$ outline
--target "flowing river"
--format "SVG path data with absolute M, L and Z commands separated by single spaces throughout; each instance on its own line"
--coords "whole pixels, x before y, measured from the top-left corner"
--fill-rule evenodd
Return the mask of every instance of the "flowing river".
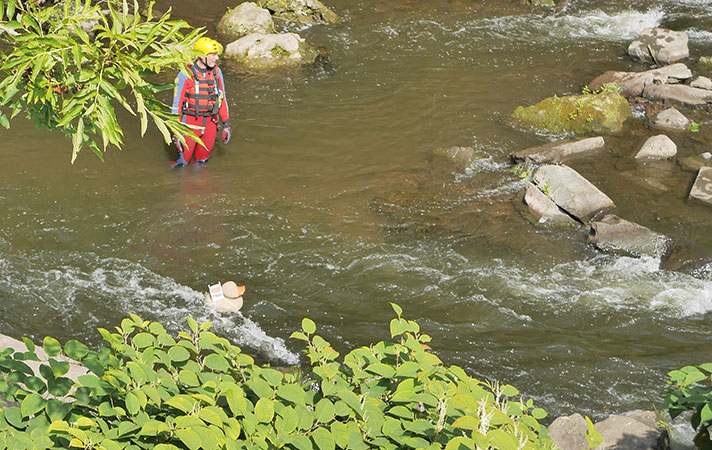
M 234 136 L 229 145 L 218 144 L 207 166 L 168 170 L 173 154 L 154 127 L 141 139 L 137 121 L 125 116 L 126 147 L 108 152 L 103 163 L 86 149 L 71 166 L 71 141 L 18 118 L 0 137 L 5 147 L 0 178 L 0 332 L 14 336 L 76 338 L 98 346 L 97 327 L 111 328 L 131 312 L 181 330 L 188 315 L 206 322 L 262 362 L 285 366 L 300 362 L 301 343 L 287 339 L 305 316 L 316 320 L 318 331 L 340 351 L 389 338 L 390 302 L 397 303 L 433 337 L 432 348 L 446 363 L 459 365 L 478 378 L 512 383 L 553 416 L 578 412 L 595 417 L 658 404 L 668 370 L 710 360 L 712 340 L 712 207 L 685 201 L 694 176 L 670 162 L 642 166 L 632 159 L 645 138 L 657 134 L 638 115 L 617 136 L 606 136 L 607 150 L 595 157 L 572 161 L 571 165 L 615 200 L 619 215 L 676 239 L 681 252 L 672 263 L 602 253 L 584 243 L 587 230 L 539 229 L 524 221 L 511 202 L 523 183 L 511 170 L 508 153 L 553 140 L 511 127 L 505 118 L 519 105 L 533 104 L 548 96 L 580 93 L 585 84 L 606 70 L 647 70 L 649 66 L 630 61 L 625 49 L 643 28 L 661 25 L 689 33 L 690 66 L 697 74 L 696 58 L 712 54 L 712 1 L 702 0 L 573 1 L 561 14 L 533 11 L 512 1 L 420 0 L 328 0 L 327 4 L 345 19 L 343 24 L 296 29 L 309 41 L 325 49 L 328 59 L 310 68 L 255 74 L 223 61 Z M 242 312 L 232 317 L 219 317 L 201 303 L 208 284 L 231 279 L 248 287 Z M 174 13 L 213 33 L 218 20 L 231 2 L 211 0 L 196 10 L 194 2 L 174 1 Z M 712 150 L 710 113 L 698 112 L 701 132 L 671 134 L 681 157 Z M 463 171 L 444 166 L 431 156 L 436 147 L 472 146 L 488 155 Z

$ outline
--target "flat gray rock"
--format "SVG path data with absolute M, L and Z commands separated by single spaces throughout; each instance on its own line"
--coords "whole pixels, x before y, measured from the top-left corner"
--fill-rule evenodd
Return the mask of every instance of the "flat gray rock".
M 704 202 L 708 204 L 712 204 L 712 167 L 701 167 L 698 172 L 697 176 L 689 194 L 689 198 Z
M 266 9 L 259 7 L 255 2 L 245 2 L 234 8 L 224 15 L 217 26 L 217 31 L 232 38 L 238 38 L 251 33 L 271 33 L 274 29 L 274 24 L 270 12 Z
M 532 182 L 527 182 L 524 191 L 522 200 L 528 208 L 530 213 L 538 223 L 542 224 L 549 223 L 567 223 L 572 224 L 576 223 L 571 217 L 560 210 L 557 205 L 542 192 Z
M 700 76 L 694 80 L 690 83 L 690 86 L 696 88 L 710 90 L 712 90 L 712 82 L 709 78 L 702 76 Z
M 693 77 L 691 70 L 682 62 L 663 67 L 642 72 L 630 72 L 608 71 L 592 80 L 588 85 L 592 90 L 597 90 L 608 85 L 614 84 L 619 86 L 619 93 L 625 97 L 630 97 L 641 96 L 645 86 L 655 83 L 662 84 L 676 84 Z
M 673 158 L 677 153 L 677 146 L 670 138 L 665 135 L 656 135 L 658 136 L 653 136 L 647 139 L 635 157 L 637 159 L 655 159 L 660 160 Z
M 685 85 L 657 84 L 647 84 L 643 90 L 642 96 L 651 100 L 657 100 L 672 101 L 695 106 L 704 105 L 708 103 L 712 103 L 712 91 L 692 87 Z
M 604 137 L 594 137 L 571 141 L 555 142 L 525 149 L 515 153 L 509 156 L 516 162 L 522 162 L 528 159 L 538 164 L 549 163 L 557 163 L 571 156 L 596 151 L 602 149 L 605 144 Z
M 584 223 L 588 222 L 594 216 L 602 212 L 614 209 L 615 205 L 612 200 L 582 176 L 568 166 L 562 165 L 546 165 L 537 169 L 533 177 L 534 182 L 557 206 Z
M 674 108 L 669 108 L 657 114 L 653 120 L 653 125 L 658 127 L 679 130 L 687 130 L 692 122 L 676 109 Z
M 554 420 L 548 428 L 549 437 L 553 440 L 559 450 L 588 450 L 588 443 L 586 439 L 587 428 L 587 424 L 584 418 L 580 414 L 576 413 L 569 416 L 561 416 Z
M 649 256 L 660 257 L 664 255 L 670 247 L 671 240 L 665 236 L 655 232 L 641 225 L 627 221 L 613 214 L 609 214 L 600 219 L 591 223 L 587 242 L 594 245 L 600 249 L 606 251 L 622 252 L 636 256 Z
M 641 35 L 632 42 L 628 48 L 628 53 L 631 58 L 635 60 L 664 65 L 674 63 L 689 57 L 688 38 L 687 33 L 674 31 L 664 28 L 647 28 L 642 31 Z
M 640 421 L 633 417 L 625 416 L 612 416 L 604 420 L 595 424 L 596 429 L 603 437 L 603 443 L 595 450 L 665 450 L 668 446 L 667 433 Z

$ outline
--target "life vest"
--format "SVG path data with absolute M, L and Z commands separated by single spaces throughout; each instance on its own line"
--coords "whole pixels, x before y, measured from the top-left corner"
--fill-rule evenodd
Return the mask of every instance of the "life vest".
M 198 68 L 193 64 L 189 68 L 193 76 L 194 86 L 193 90 L 188 90 L 185 94 L 184 101 L 182 107 L 182 114 L 198 117 L 207 117 L 216 115 L 218 113 L 223 94 L 221 90 L 217 73 L 217 68 L 202 70 Z

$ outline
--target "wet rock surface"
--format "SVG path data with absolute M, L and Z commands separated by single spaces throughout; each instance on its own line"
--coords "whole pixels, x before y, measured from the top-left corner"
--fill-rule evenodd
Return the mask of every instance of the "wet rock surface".
M 612 200 L 577 172 L 568 166 L 547 165 L 541 167 L 534 172 L 533 182 L 547 192 L 547 196 L 559 207 L 583 223 L 585 223 L 598 214 L 614 209 L 615 205 Z
M 603 149 L 605 145 L 604 138 L 599 136 L 577 140 L 563 141 L 559 141 L 522 150 L 510 155 L 511 159 L 516 163 L 524 162 L 526 159 L 539 164 L 550 163 L 557 163 L 567 159 L 572 156 L 584 153 L 588 153 Z
M 274 31 L 274 24 L 270 12 L 266 9 L 259 7 L 255 2 L 246 2 L 239 5 L 224 15 L 217 26 L 217 31 L 233 39 L 241 37 L 251 33 L 270 33 Z
M 308 44 L 297 33 L 270 34 L 252 33 L 227 45 L 225 49 L 225 56 L 253 69 L 261 69 L 308 64 L 314 62 L 318 54 L 317 50 Z
M 704 105 L 708 103 L 712 103 L 712 91 L 692 87 L 685 85 L 657 84 L 648 84 L 643 91 L 642 96 L 651 100 L 661 100 L 680 103 L 688 105 L 697 106 Z
M 462 168 L 466 167 L 476 160 L 488 157 L 483 152 L 475 150 L 473 147 L 464 147 L 455 146 L 447 148 L 439 148 L 433 151 L 433 156 L 450 161 L 457 166 Z
M 592 80 L 588 85 L 591 89 L 596 90 L 600 89 L 608 85 L 616 85 L 620 88 L 619 93 L 626 97 L 641 96 L 645 87 L 650 84 L 676 84 L 693 77 L 692 71 L 684 64 L 678 63 L 667 66 L 642 72 L 632 72 L 608 71 Z
M 677 152 L 677 146 L 667 135 L 656 135 L 658 136 L 653 136 L 647 139 L 635 156 L 636 159 L 670 159 L 676 156 Z
M 337 14 L 326 6 L 320 0 L 260 0 L 259 5 L 263 8 L 268 9 L 277 18 L 298 23 L 339 23 L 340 19 Z
M 700 76 L 693 80 L 690 84 L 691 87 L 709 90 L 712 90 L 712 80 L 706 77 Z
M 669 108 L 657 114 L 652 121 L 653 125 L 658 127 L 679 130 L 685 130 L 689 128 L 691 121 L 675 108 Z
M 689 198 L 695 200 L 703 202 L 712 205 L 712 167 L 701 167 L 698 172 L 697 176 L 691 189 L 689 194 Z
M 529 128 L 563 134 L 608 133 L 616 132 L 621 130 L 623 122 L 632 116 L 630 108 L 625 98 L 615 92 L 604 92 L 596 95 L 589 94 L 560 97 L 549 97 L 534 105 L 526 107 L 522 106 L 517 107 L 512 116 L 514 120 Z
M 534 220 L 540 224 L 554 223 L 565 224 L 576 224 L 575 220 L 564 212 L 536 186 L 532 182 L 527 182 L 520 194 L 521 199 L 527 207 L 529 212 Z
M 670 239 L 643 226 L 623 219 L 613 214 L 608 214 L 601 219 L 592 222 L 589 230 L 588 243 L 594 245 L 601 250 L 619 252 L 636 256 L 648 256 L 661 257 L 667 252 L 671 244 Z
M 640 36 L 631 43 L 628 48 L 628 54 L 632 59 L 645 62 L 650 62 L 664 65 L 674 63 L 689 57 L 688 41 L 689 39 L 686 33 L 674 31 L 664 28 L 645 28 Z

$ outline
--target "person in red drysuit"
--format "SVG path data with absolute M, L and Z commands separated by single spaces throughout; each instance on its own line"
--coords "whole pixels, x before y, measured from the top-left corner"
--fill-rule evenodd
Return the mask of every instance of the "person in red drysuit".
M 178 159 L 171 163 L 171 167 L 185 166 L 189 164 L 194 153 L 197 162 L 204 163 L 209 159 L 218 132 L 218 118 L 222 123 L 222 140 L 224 144 L 228 143 L 231 137 L 231 125 L 229 119 L 229 110 L 225 95 L 225 85 L 222 73 L 217 64 L 222 47 L 217 41 L 206 37 L 201 37 L 196 41 L 194 49 L 205 55 L 197 58 L 193 64 L 188 65 L 189 76 L 180 71 L 176 80 L 172 109 L 173 113 L 181 116 L 181 122 L 199 127 L 193 131 L 203 142 L 203 146 L 186 136 L 184 145 L 176 135 L 172 139 L 178 150 Z

